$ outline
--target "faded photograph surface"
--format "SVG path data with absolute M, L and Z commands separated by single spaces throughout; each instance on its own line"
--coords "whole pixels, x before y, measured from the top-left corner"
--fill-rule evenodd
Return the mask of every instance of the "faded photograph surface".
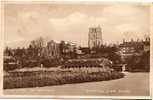
M 41 4 L 37 3 L 4 3 L 4 35 L 3 70 L 3 91 L 4 95 L 40 95 L 63 96 L 149 96 L 150 94 L 149 80 L 150 68 L 150 7 L 148 4 L 136 3 L 104 3 L 99 3 L 45 3 Z

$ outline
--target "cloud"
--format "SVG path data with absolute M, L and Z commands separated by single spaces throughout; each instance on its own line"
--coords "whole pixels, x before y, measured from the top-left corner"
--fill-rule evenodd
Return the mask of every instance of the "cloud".
M 117 26 L 116 29 L 120 32 L 124 32 L 122 33 L 127 32 L 134 32 L 132 33 L 139 32 L 141 28 L 142 27 L 135 25 L 137 24 L 131 23 L 132 24 L 129 23 L 125 23 L 127 24 L 122 24 Z
M 53 36 L 57 38 L 61 37 L 61 39 L 70 40 L 75 41 L 81 44 L 82 45 L 87 45 L 88 37 L 87 38 L 88 34 L 88 28 L 92 26 L 95 26 L 93 27 L 100 25 L 98 24 L 104 23 L 105 19 L 100 17 L 101 18 L 97 18 L 93 16 L 90 16 L 86 14 L 78 12 L 75 12 L 63 18 L 50 18 L 49 20 L 50 22 L 53 26 L 56 31 L 54 32 L 57 33 Z
M 127 38 L 125 37 L 128 35 L 123 34 L 129 32 L 133 33 L 128 37 L 133 37 L 137 36 L 138 37 L 143 37 L 144 33 L 149 33 L 149 8 L 142 6 L 138 5 L 114 4 L 111 5 L 104 6 L 102 5 L 96 5 L 98 6 L 89 5 L 84 7 L 84 5 L 77 5 L 73 6 L 67 5 L 60 5 L 56 6 L 48 5 L 47 7 L 43 5 L 36 6 L 32 5 L 25 6 L 25 5 L 19 7 L 18 5 L 10 6 L 8 7 L 10 8 L 5 11 L 8 15 L 5 16 L 5 40 L 7 41 L 20 40 L 29 40 L 29 41 L 36 38 L 37 37 L 42 36 L 50 38 L 48 39 L 71 41 L 84 46 L 87 46 L 88 40 L 88 31 L 89 27 L 94 27 L 99 25 L 100 24 L 102 28 L 102 34 L 104 42 L 110 43 L 118 41 L 122 41 L 123 37 Z
M 49 20 L 53 25 L 58 26 L 65 26 L 64 29 L 66 26 L 70 26 L 74 24 L 75 26 L 75 24 L 80 25 L 85 23 L 86 25 L 87 23 L 87 26 L 93 25 L 91 24 L 97 25 L 97 23 L 102 23 L 106 20 L 103 18 L 98 18 L 91 16 L 89 16 L 85 14 L 78 12 L 74 12 L 76 13 L 73 13 L 63 18 L 50 18 Z
M 113 16 L 111 15 L 123 17 L 132 16 L 139 12 L 139 10 L 136 10 L 138 9 L 134 6 L 127 5 L 129 6 L 125 5 L 118 5 L 120 4 L 109 6 L 104 8 L 103 13 L 104 15 L 108 15 Z

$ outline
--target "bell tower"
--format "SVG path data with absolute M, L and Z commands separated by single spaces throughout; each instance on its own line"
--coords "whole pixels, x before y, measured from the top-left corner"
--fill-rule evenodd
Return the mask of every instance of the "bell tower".
M 101 47 L 102 43 L 102 33 L 100 25 L 97 27 L 91 27 L 89 28 L 88 39 L 88 46 L 91 50 L 93 48 L 97 48 Z

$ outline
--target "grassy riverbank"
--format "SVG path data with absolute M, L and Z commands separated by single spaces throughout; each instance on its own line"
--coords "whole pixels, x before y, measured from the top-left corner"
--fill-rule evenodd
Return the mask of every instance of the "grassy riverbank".
M 109 80 L 116 79 L 124 77 L 124 75 L 123 73 L 115 72 L 90 72 L 92 73 L 85 72 L 81 72 L 63 71 L 36 71 L 32 72 L 15 72 L 9 73 L 9 75 L 4 76 L 4 89 L 20 88 L 37 87 L 47 86 L 58 85 L 67 84 L 80 83 L 85 82 L 100 81 L 104 81 Z

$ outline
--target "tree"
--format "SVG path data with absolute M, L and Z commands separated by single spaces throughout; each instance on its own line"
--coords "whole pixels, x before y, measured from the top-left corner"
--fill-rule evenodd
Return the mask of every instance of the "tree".
M 22 48 L 22 50 L 19 46 L 16 50 L 15 48 L 15 56 L 18 57 L 23 57 L 21 56 L 25 55 L 26 51 L 25 52 L 25 48 Z
M 41 48 L 43 48 L 45 43 L 43 38 L 41 37 L 40 37 L 35 40 L 36 42 L 36 47 Z
M 32 52 L 34 56 L 41 56 L 42 50 L 45 44 L 45 42 L 43 38 L 41 37 L 40 37 L 36 39 L 31 41 L 30 45 L 29 46 L 29 50 L 34 50 L 32 51 L 34 52 L 31 51 L 30 54 Z
M 141 68 L 145 71 L 149 71 L 150 69 L 150 51 L 146 51 L 148 52 L 144 52 L 141 58 L 140 64 Z
M 44 45 L 45 43 L 43 38 L 41 37 L 38 38 L 34 40 L 32 40 L 30 44 L 32 48 L 40 48 L 44 47 Z
M 108 58 L 112 61 L 114 61 L 112 62 L 116 64 L 121 63 L 121 57 L 118 53 L 117 55 L 118 48 L 115 46 L 111 47 L 109 47 L 108 50 Z
M 60 46 L 60 52 L 62 55 L 66 53 L 65 52 L 66 46 L 65 41 L 61 41 L 60 44 L 59 48 Z
M 149 52 L 145 52 L 141 55 L 143 56 L 138 56 L 134 55 L 128 59 L 127 58 L 127 62 L 128 70 L 131 71 L 149 71 L 150 69 L 150 53 Z
M 7 46 L 4 50 L 4 55 L 9 56 L 13 56 L 13 55 L 10 48 L 8 47 Z

